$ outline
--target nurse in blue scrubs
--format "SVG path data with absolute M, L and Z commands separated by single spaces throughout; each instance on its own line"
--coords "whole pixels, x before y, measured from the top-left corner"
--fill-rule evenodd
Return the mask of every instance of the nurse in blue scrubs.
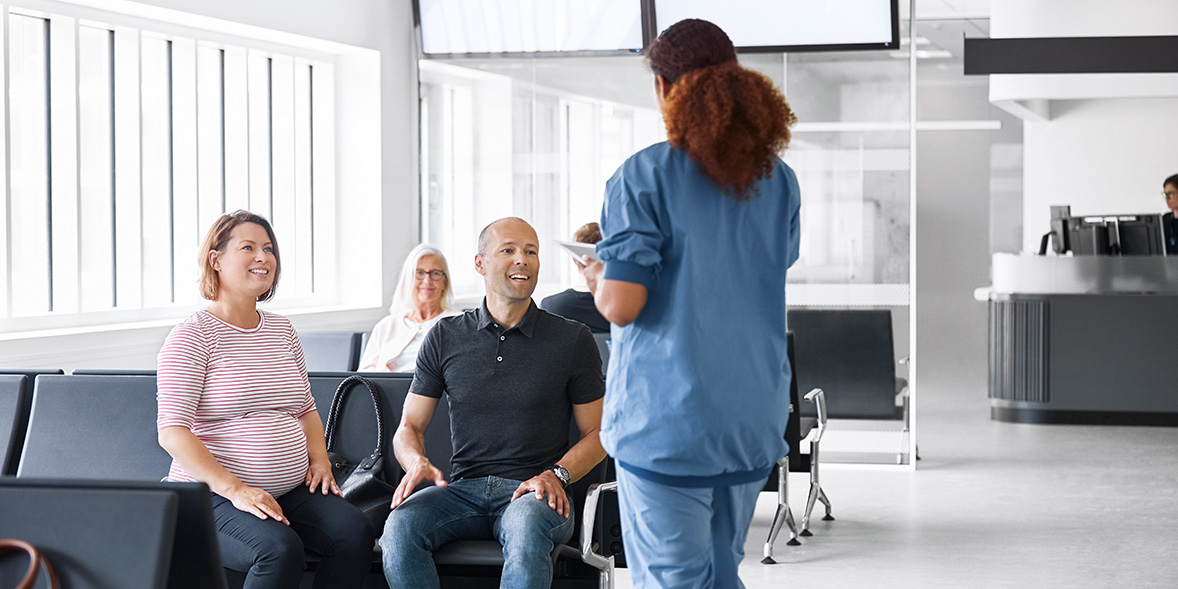
M 787 147 L 795 114 L 768 78 L 740 66 L 728 35 L 712 23 L 691 18 L 669 27 L 645 50 L 669 139 L 632 155 L 607 183 L 597 254 L 602 262 L 590 262 L 583 272 L 603 316 L 614 325 L 601 440 L 617 463 L 624 542 L 634 587 L 742 587 L 737 571 L 756 500 L 775 462 L 789 451 L 784 441 L 791 369 L 787 361 L 785 286 L 787 270 L 799 256 L 799 190 L 795 174 L 777 155 Z

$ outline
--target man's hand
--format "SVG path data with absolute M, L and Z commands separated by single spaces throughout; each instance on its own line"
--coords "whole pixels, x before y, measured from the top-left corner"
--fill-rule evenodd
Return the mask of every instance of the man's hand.
M 404 502 L 420 483 L 427 480 L 432 480 L 436 486 L 441 487 L 448 486 L 443 473 L 423 456 L 411 468 L 407 469 L 392 497 L 391 508 L 395 509 Z
M 546 470 L 539 475 L 521 483 L 513 494 L 512 501 L 534 491 L 536 500 L 542 500 L 547 496 L 549 507 L 564 517 L 569 517 L 569 506 L 566 493 L 558 477 L 551 470 Z

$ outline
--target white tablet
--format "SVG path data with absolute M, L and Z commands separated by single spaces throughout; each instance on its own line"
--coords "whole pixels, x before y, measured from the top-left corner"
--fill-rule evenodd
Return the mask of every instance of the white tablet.
M 581 261 L 585 257 L 596 261 L 600 261 L 597 257 L 595 251 L 595 245 L 569 241 L 553 240 L 559 245 L 569 252 L 576 260 Z

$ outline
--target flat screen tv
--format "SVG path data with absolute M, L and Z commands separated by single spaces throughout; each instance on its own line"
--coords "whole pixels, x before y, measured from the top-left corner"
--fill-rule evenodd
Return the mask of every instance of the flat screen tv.
M 414 9 L 422 54 L 427 57 L 545 56 L 639 54 L 644 47 L 643 0 L 414 0 Z
M 673 24 L 685 18 L 699 18 L 713 22 L 724 30 L 741 53 L 852 50 L 887 50 L 899 48 L 898 0 L 649 0 L 654 28 L 651 33 L 657 35 Z

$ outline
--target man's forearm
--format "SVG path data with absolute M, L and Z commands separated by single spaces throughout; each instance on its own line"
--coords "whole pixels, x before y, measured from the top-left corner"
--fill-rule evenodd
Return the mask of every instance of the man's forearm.
M 605 458 L 606 454 L 600 442 L 599 430 L 593 430 L 585 435 L 572 447 L 565 454 L 557 463 L 569 471 L 572 481 L 576 481 L 583 477 Z
M 413 465 L 426 458 L 425 454 L 423 433 L 408 427 L 402 426 L 395 431 L 393 442 L 394 455 L 404 470 L 408 471 Z

